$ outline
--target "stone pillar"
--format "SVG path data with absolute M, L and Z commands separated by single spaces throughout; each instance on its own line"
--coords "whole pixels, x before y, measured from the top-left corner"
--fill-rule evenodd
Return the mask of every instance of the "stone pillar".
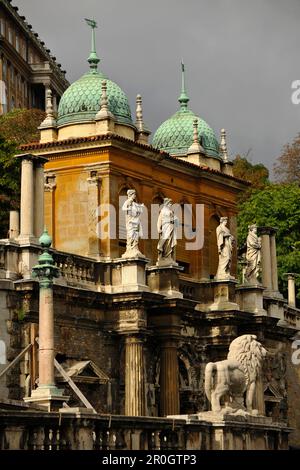
M 46 223 L 52 238 L 52 245 L 54 249 L 55 247 L 56 239 L 55 234 L 56 236 L 55 223 L 55 198 L 56 182 L 56 178 L 55 174 L 51 173 L 47 173 L 45 177 L 44 187 L 45 197 L 45 215 Z
M 295 280 L 296 274 L 292 273 L 287 273 L 288 279 L 288 305 L 293 308 L 297 307 L 296 306 L 296 297 L 295 284 Z
M 57 101 L 57 95 L 54 91 L 53 96 L 53 110 L 56 115 L 58 110 Z
M 272 290 L 272 267 L 271 262 L 270 239 L 270 229 L 267 227 L 259 227 L 260 232 L 262 244 L 261 252 L 262 258 L 261 262 L 262 264 L 262 283 L 264 287 L 268 290 Z
M 21 214 L 20 233 L 20 237 L 33 237 L 34 233 L 34 178 L 33 163 L 33 159 L 31 155 L 22 155 L 21 174 Z
M 20 232 L 19 221 L 19 212 L 17 211 L 10 211 L 9 233 L 9 237 L 10 239 L 14 239 L 18 237 Z
M 173 415 L 177 415 L 180 413 L 179 394 L 179 373 L 177 353 L 177 339 L 173 339 L 163 338 L 161 345 L 160 368 L 160 412 L 161 416 Z
M 30 397 L 23 399 L 28 402 L 36 402 L 46 407 L 49 412 L 55 407 L 59 406 L 68 398 L 63 396 L 63 390 L 58 389 L 55 385 L 54 370 L 54 323 L 53 300 L 53 278 L 59 277 L 59 271 L 54 265 L 54 261 L 49 251 L 52 241 L 46 229 L 39 240 L 43 250 L 42 254 L 39 258 L 39 264 L 33 268 L 33 277 L 39 278 L 40 290 L 39 313 L 39 381 L 38 388 L 32 392 Z
M 276 232 L 274 229 L 270 234 L 270 249 L 271 265 L 271 269 L 272 283 L 273 291 L 278 291 L 278 281 L 277 262 L 276 241 Z
M 144 367 L 144 361 L 143 340 L 135 336 L 127 336 L 125 342 L 125 415 L 130 416 L 145 416 L 145 390 Z
M 97 234 L 98 212 L 98 207 L 100 202 L 99 197 L 99 189 L 100 179 L 96 171 L 92 171 L 89 178 L 87 178 L 88 186 L 88 248 L 88 256 L 94 257 L 98 257 L 100 254 L 100 240 Z
M 35 191 L 34 200 L 35 204 L 34 211 L 34 232 L 36 237 L 40 237 L 42 235 L 44 228 L 44 163 L 40 161 L 36 163 L 35 174 Z
M 52 91 L 50 85 L 51 84 L 44 84 L 45 92 L 45 107 L 44 105 L 45 112 L 47 109 L 47 98 L 49 90 L 50 90 L 52 94 Z

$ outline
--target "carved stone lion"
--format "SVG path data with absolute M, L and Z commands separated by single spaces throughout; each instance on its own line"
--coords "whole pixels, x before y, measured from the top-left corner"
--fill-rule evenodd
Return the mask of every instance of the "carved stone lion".
M 221 398 L 226 396 L 229 397 L 229 407 L 235 410 L 245 410 L 244 401 L 244 394 L 246 391 L 246 408 L 248 413 L 253 413 L 253 401 L 255 394 L 257 380 L 260 374 L 263 360 L 267 353 L 255 335 L 247 334 L 236 338 L 230 345 L 227 359 L 222 361 L 207 363 L 205 371 L 205 392 L 208 399 L 211 403 L 212 411 L 221 412 Z

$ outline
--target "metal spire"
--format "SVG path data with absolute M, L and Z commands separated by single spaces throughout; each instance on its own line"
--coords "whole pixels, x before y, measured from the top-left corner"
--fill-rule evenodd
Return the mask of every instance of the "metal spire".
M 100 60 L 97 55 L 96 48 L 95 34 L 95 30 L 97 27 L 97 23 L 95 20 L 89 19 L 85 19 L 86 23 L 91 27 L 92 31 L 92 35 L 91 52 L 89 56 L 88 61 L 90 65 L 91 72 L 97 73 L 97 67 Z
M 189 97 L 187 95 L 185 87 L 185 67 L 183 62 L 181 62 L 182 80 L 182 85 L 181 94 L 178 100 L 179 101 L 181 110 L 186 110 L 189 101 Z

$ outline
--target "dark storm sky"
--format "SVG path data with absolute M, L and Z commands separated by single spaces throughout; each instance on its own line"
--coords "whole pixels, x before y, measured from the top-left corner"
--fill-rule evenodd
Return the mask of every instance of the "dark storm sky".
M 218 135 L 222 126 L 227 130 L 230 155 L 249 153 L 249 158 L 254 162 L 262 162 L 271 168 L 283 145 L 294 138 L 300 130 L 300 105 L 294 105 L 291 100 L 291 83 L 300 78 L 300 0 L 294 0 L 83 0 L 13 0 L 13 4 L 19 7 L 19 13 L 24 15 L 68 73 L 67 77 L 71 82 L 80 77 L 87 69 L 86 59 L 90 48 L 90 32 L 82 18 L 94 18 L 98 21 L 97 46 L 103 72 L 111 79 L 118 83 L 128 95 L 133 115 L 135 110 L 135 97 L 138 92 L 143 95 L 144 118 L 153 133 L 160 124 L 177 110 L 177 100 L 180 90 L 180 60 L 184 60 L 187 73 L 186 79 L 191 109 L 208 122 Z

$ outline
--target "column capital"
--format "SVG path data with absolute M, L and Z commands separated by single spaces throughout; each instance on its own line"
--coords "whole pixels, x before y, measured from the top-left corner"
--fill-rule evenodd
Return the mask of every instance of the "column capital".
M 278 230 L 278 228 L 269 226 L 258 226 L 257 228 L 261 236 L 262 235 L 269 235 L 271 236 L 276 234 Z
M 286 276 L 288 280 L 295 280 L 298 276 L 299 278 L 300 274 L 298 273 L 284 273 L 283 275 L 285 278 Z
M 53 192 L 53 191 L 56 187 L 56 175 L 53 173 L 46 173 L 44 176 L 44 190 L 47 192 Z
M 101 183 L 101 178 L 98 172 L 96 171 L 90 171 L 90 175 L 87 179 L 88 184 L 91 185 L 96 185 L 100 183 Z
M 125 341 L 126 345 L 137 344 L 142 344 L 145 342 L 145 338 L 141 337 L 140 334 L 136 334 L 132 333 L 134 334 L 126 334 L 125 339 Z
M 39 165 L 44 165 L 48 160 L 47 158 L 39 155 L 35 155 L 28 153 L 24 153 L 26 154 L 18 154 L 13 158 L 20 159 L 23 161 L 26 160 L 28 161 L 31 161 Z

